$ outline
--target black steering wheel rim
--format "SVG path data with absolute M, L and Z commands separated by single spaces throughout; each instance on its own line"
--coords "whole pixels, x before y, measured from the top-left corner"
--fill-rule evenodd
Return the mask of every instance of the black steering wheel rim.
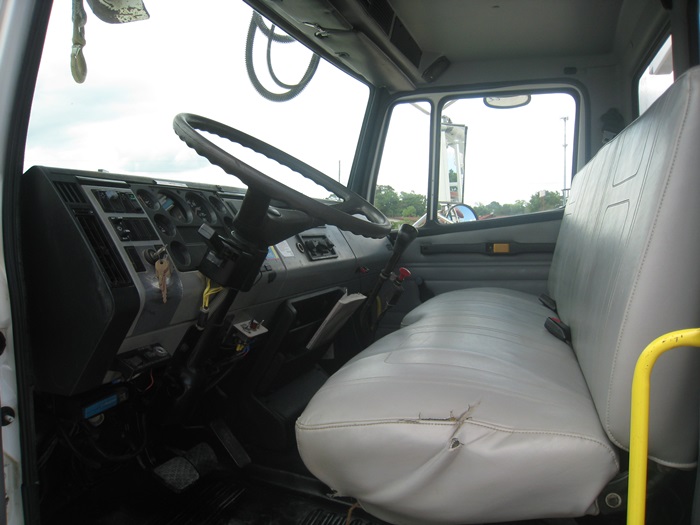
M 291 207 L 325 223 L 334 225 L 343 230 L 368 237 L 381 238 L 389 233 L 391 226 L 386 216 L 366 200 L 337 181 L 281 150 L 243 132 L 219 122 L 197 115 L 182 112 L 174 118 L 173 125 L 175 132 L 185 143 L 199 154 L 226 172 L 239 178 L 249 187 L 273 199 L 285 202 Z M 340 197 L 343 201 L 337 204 L 325 204 L 307 196 L 252 167 L 221 148 L 202 135 L 201 131 L 210 133 L 253 150 L 291 169 Z M 362 214 L 367 220 L 356 217 L 352 214 Z

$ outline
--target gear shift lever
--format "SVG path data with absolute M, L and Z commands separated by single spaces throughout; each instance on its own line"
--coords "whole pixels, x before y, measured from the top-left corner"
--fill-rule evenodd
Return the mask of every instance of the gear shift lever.
M 403 224 L 399 229 L 395 242 L 394 242 L 392 254 L 390 258 L 382 272 L 385 281 L 389 277 L 391 273 L 406 249 L 413 241 L 417 237 L 418 233 L 416 228 L 408 224 Z
M 379 277 L 372 290 L 368 295 L 361 312 L 361 318 L 364 324 L 367 320 L 367 312 L 371 305 L 373 305 L 379 292 L 384 284 L 391 275 L 394 268 L 406 249 L 417 236 L 418 232 L 416 228 L 408 224 L 403 224 L 399 229 L 397 236 L 394 243 L 392 253 L 386 265 L 380 273 Z

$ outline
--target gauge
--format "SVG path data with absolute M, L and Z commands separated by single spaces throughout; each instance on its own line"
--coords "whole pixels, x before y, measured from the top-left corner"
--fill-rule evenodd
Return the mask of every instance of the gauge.
M 158 201 L 162 209 L 166 211 L 170 216 L 181 222 L 190 222 L 191 218 L 191 214 L 185 207 L 184 203 L 174 193 L 162 191 L 158 193 Z
M 209 201 L 220 214 L 225 215 L 229 212 L 227 210 L 225 205 L 222 200 L 215 196 L 210 196 Z
M 172 256 L 176 264 L 181 267 L 185 267 L 191 265 L 192 259 L 190 253 L 187 247 L 183 244 L 177 241 L 172 241 L 169 246 L 169 252 Z
M 204 198 L 199 194 L 190 192 L 185 195 L 185 200 L 192 210 L 194 214 L 204 222 L 211 224 L 217 223 L 217 218 L 215 213 Z
M 138 199 L 142 205 L 152 210 L 157 210 L 160 208 L 160 204 L 154 195 L 149 191 L 143 189 L 139 189 L 136 194 Z
M 159 231 L 163 234 L 167 236 L 174 236 L 176 231 L 175 227 L 171 220 L 167 217 L 161 214 L 155 214 L 154 221 Z

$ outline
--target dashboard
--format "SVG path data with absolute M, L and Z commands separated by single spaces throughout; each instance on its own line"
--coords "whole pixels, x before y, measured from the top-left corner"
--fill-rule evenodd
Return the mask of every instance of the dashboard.
M 204 226 L 227 238 L 244 195 L 244 190 L 195 183 L 35 166 L 26 172 L 21 180 L 20 229 L 36 387 L 39 391 L 68 396 L 84 392 L 104 384 L 125 379 L 135 370 L 145 369 L 169 361 L 199 316 L 207 281 L 197 268 L 209 248 L 199 229 Z M 273 330 L 278 311 L 291 301 L 314 294 L 368 291 L 389 256 L 391 246 L 388 239 L 370 239 L 344 232 L 333 226 L 324 226 L 307 231 L 268 248 L 268 254 L 251 291 L 238 294 L 228 316 L 237 323 L 255 320 Z M 156 260 L 166 256 L 170 262 L 165 301 L 156 272 Z M 216 308 L 218 296 L 212 300 L 211 307 Z

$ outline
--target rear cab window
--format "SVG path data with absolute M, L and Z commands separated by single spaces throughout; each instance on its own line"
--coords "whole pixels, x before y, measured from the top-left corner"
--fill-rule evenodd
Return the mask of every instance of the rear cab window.
M 638 80 L 637 86 L 638 108 L 638 115 L 644 113 L 663 92 L 670 87 L 674 80 L 674 70 L 672 52 L 672 38 L 670 35 L 664 42 L 652 59 L 648 62 Z

